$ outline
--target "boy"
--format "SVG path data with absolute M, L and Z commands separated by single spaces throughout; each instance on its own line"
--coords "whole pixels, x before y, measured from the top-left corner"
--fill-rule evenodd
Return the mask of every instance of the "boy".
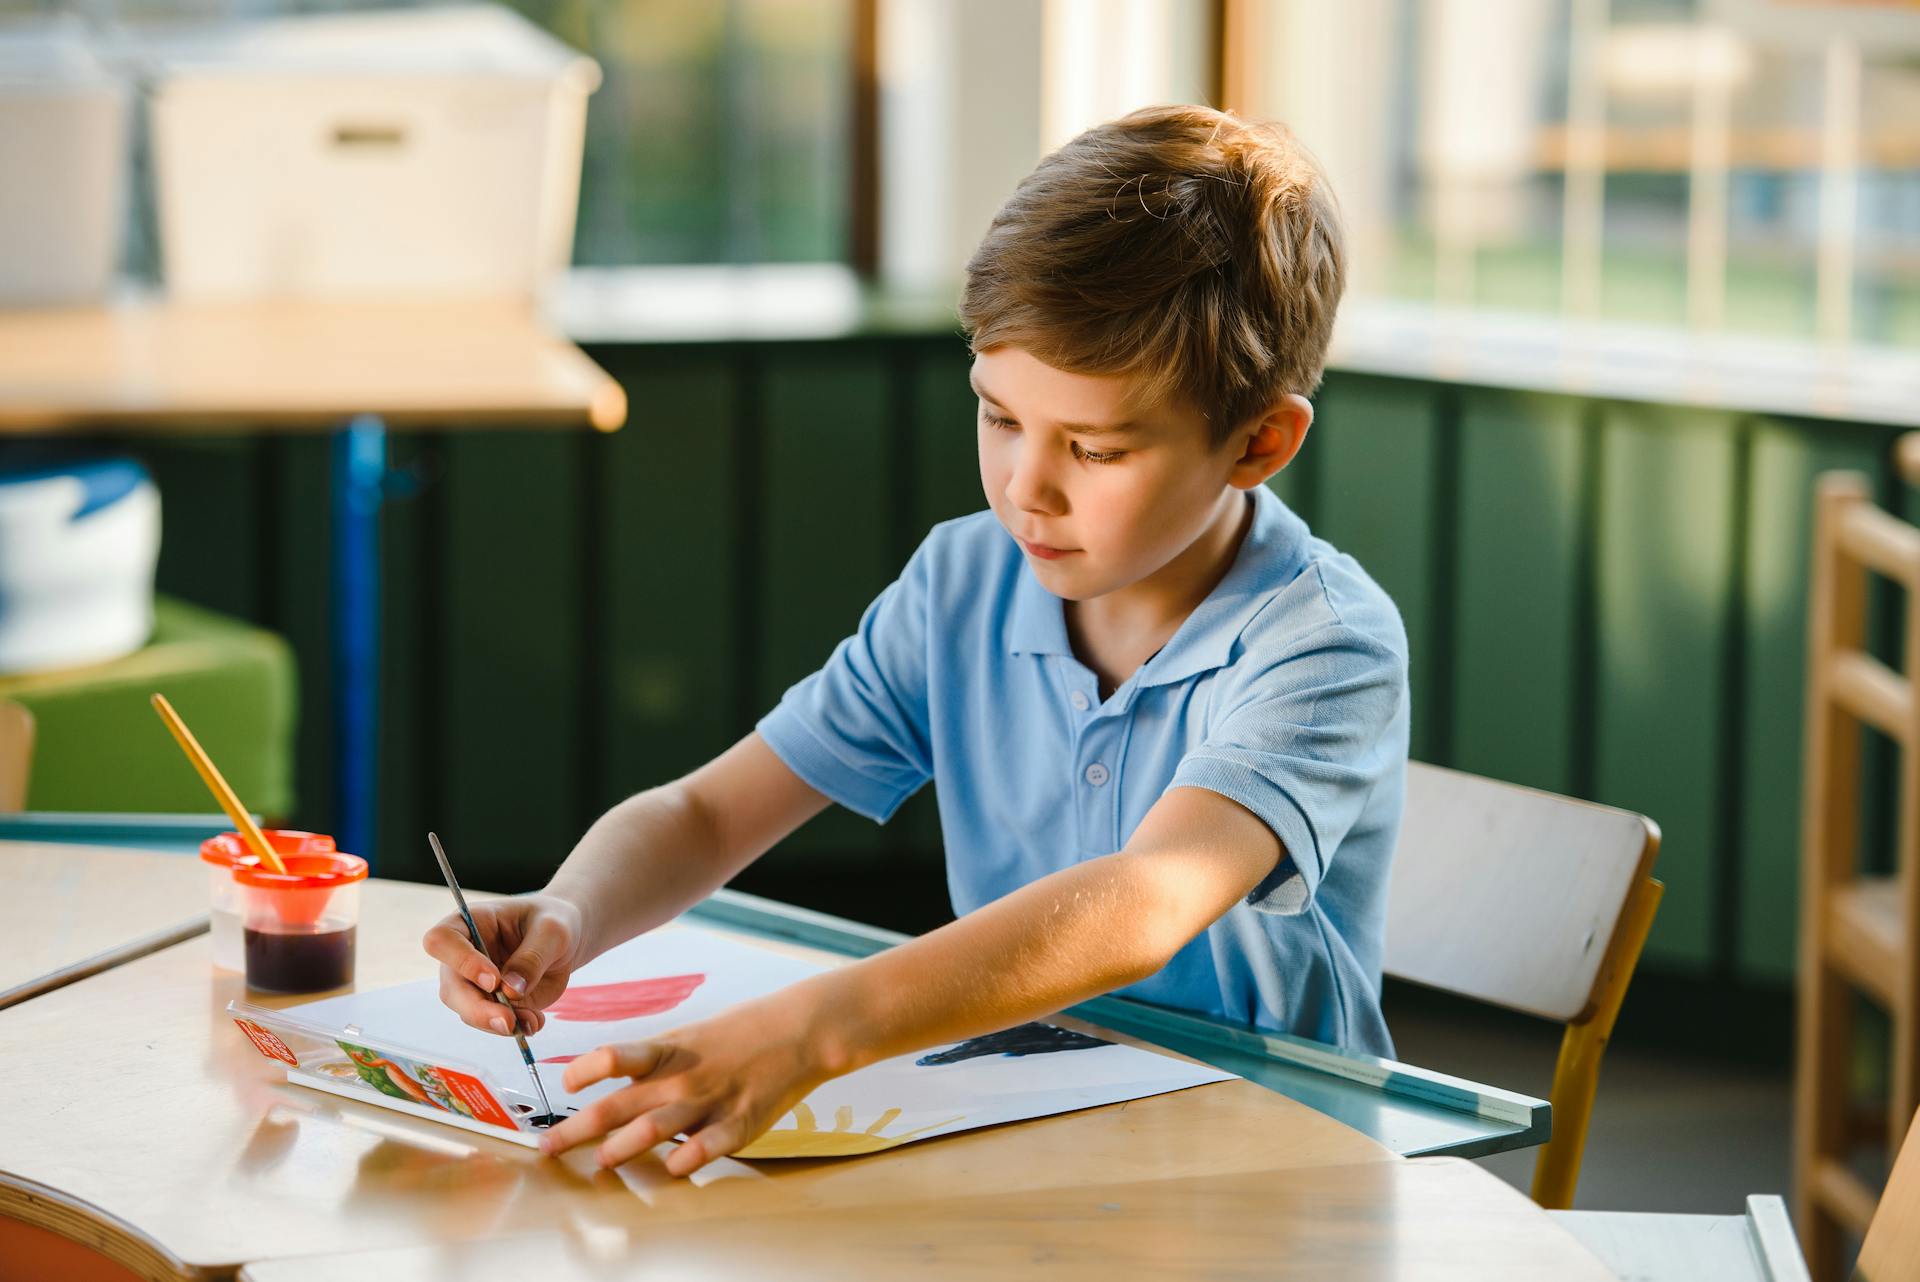
M 911 942 L 646 1042 L 600 1048 L 568 1066 L 569 1089 L 616 1075 L 634 1080 L 543 1136 L 549 1154 L 600 1137 L 599 1161 L 612 1166 L 685 1132 L 666 1169 L 681 1176 L 749 1143 L 819 1083 L 877 1060 L 1010 1027 L 1110 990 L 1380 1054 L 1392 1053 L 1377 1001 L 1386 873 L 1401 808 L 1408 725 L 1405 636 L 1393 604 L 1352 560 L 1315 538 L 1263 483 L 1291 461 L 1304 441 L 1344 272 L 1335 205 L 1320 173 L 1284 130 L 1185 105 L 1144 110 L 1087 132 L 1041 162 L 1003 207 L 968 266 L 961 312 L 973 350 L 981 476 L 990 511 L 938 525 L 821 670 L 794 686 L 748 737 L 690 776 L 623 801 L 591 826 L 544 892 L 474 907 L 495 964 L 471 947 L 456 917 L 427 933 L 446 1003 L 475 1027 L 509 1032 L 508 1013 L 485 995 L 501 984 L 530 1032 L 584 961 L 692 906 L 833 800 L 880 821 L 929 778 L 936 778 L 956 921 Z

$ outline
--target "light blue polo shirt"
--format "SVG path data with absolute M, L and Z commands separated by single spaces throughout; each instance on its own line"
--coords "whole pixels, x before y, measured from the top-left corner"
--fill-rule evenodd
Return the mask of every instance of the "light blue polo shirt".
M 938 524 L 822 669 L 793 685 L 757 730 L 798 776 L 829 798 L 880 823 L 930 778 L 936 780 L 953 911 L 962 915 L 1061 868 L 1120 850 L 1151 806 L 1172 786 L 1205 787 L 1237 801 L 1269 824 L 1287 852 L 1273 874 L 1149 978 L 1121 994 L 1390 1057 L 1393 1048 L 1378 1005 L 1387 875 L 1402 809 L 1409 722 L 1406 637 L 1395 605 L 1354 560 L 1320 539 L 1264 485 L 1249 492 L 1256 513 L 1230 570 L 1163 647 L 1102 702 L 1095 675 L 1072 654 L 1061 599 L 1042 588 L 991 511 Z

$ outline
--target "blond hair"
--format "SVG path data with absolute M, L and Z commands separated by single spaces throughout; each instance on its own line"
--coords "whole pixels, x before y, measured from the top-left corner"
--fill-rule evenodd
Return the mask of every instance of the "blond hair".
M 1054 367 L 1076 373 L 1134 375 L 1146 399 L 1181 398 L 1205 415 L 1215 446 L 1286 393 L 1310 395 L 1318 385 L 1345 276 L 1343 238 L 1335 199 L 1320 167 L 1284 125 L 1248 122 L 1211 108 L 1184 105 L 1147 108 L 1086 131 L 1042 160 L 1002 206 L 970 261 L 959 313 L 973 351 L 1012 344 Z

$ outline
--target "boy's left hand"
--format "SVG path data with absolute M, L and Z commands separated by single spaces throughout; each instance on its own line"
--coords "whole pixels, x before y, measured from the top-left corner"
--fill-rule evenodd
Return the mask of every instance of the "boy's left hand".
M 821 1070 L 815 1046 L 791 1008 L 753 1001 L 646 1041 L 603 1046 L 569 1063 L 563 1082 L 570 1092 L 610 1077 L 631 1077 L 633 1083 L 601 1098 L 545 1133 L 540 1142 L 540 1151 L 551 1156 L 604 1136 L 596 1156 L 601 1167 L 614 1167 L 683 1132 L 689 1137 L 664 1159 L 668 1174 L 687 1177 L 713 1160 L 745 1147 L 832 1074 Z

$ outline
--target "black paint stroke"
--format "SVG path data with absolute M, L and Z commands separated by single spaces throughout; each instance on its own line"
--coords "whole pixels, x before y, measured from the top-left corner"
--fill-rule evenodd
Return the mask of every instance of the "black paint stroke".
M 943 1051 L 932 1053 L 915 1060 L 917 1066 L 934 1066 L 956 1063 L 969 1059 L 993 1055 L 1023 1056 L 1093 1048 L 1113 1044 L 1096 1037 L 1043 1023 L 1033 1022 L 965 1041 Z

